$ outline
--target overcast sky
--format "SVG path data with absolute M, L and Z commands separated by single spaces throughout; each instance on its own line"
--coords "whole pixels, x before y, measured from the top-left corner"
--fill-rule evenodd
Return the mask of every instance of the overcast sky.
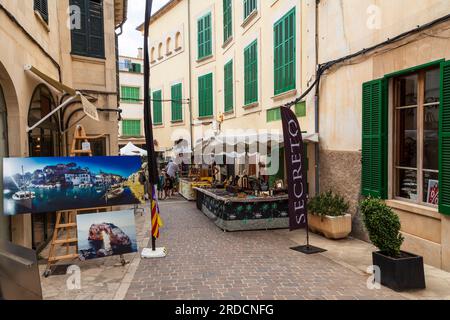
M 124 25 L 123 30 L 123 34 L 119 38 L 119 47 L 120 55 L 124 55 L 134 57 L 137 55 L 137 48 L 143 47 L 143 37 L 140 32 L 136 30 L 137 26 L 144 22 L 145 8 L 145 0 L 128 0 L 128 17 L 127 21 Z M 153 5 L 152 14 L 158 10 L 165 4 L 170 0 L 154 0 Z

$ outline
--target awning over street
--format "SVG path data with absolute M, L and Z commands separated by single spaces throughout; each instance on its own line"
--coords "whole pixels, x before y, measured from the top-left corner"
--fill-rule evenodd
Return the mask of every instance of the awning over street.
M 54 109 L 48 114 L 38 122 L 31 127 L 26 128 L 28 133 L 43 123 L 54 114 L 71 103 L 74 102 L 78 102 L 82 104 L 84 113 L 89 117 L 95 121 L 99 121 L 99 118 L 96 106 L 89 102 L 87 98 L 81 93 L 72 88 L 67 86 L 60 82 L 47 75 L 31 65 L 26 65 L 24 68 L 25 71 L 33 74 L 63 94 L 67 94 L 71 96 L 60 105 Z

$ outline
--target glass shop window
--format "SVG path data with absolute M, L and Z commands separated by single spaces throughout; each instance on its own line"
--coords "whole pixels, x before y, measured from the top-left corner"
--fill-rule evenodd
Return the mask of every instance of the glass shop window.
M 438 140 L 439 118 L 440 68 L 421 70 L 421 71 L 394 79 L 394 129 L 395 135 L 394 146 L 395 171 L 394 176 L 395 196 L 409 201 L 432 206 L 438 206 L 439 174 L 438 159 L 439 144 Z

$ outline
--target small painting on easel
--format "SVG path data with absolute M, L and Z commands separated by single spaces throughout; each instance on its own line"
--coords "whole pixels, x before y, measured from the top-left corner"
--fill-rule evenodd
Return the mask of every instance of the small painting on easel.
M 81 260 L 87 260 L 138 252 L 138 247 L 136 237 L 136 232 L 135 219 L 133 210 L 124 211 L 88 214 L 81 214 L 77 216 L 78 234 L 78 245 L 79 255 Z
M 29 213 L 33 214 L 58 211 L 123 205 L 140 204 L 144 197 L 144 175 L 141 158 L 136 157 L 44 157 L 42 158 L 7 158 L 3 159 L 4 214 L 10 216 Z

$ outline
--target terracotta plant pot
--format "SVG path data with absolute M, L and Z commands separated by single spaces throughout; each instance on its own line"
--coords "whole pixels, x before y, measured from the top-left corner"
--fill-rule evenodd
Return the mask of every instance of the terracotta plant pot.
M 309 229 L 313 232 L 323 234 L 327 238 L 336 240 L 346 238 L 350 234 L 351 230 L 352 222 L 352 218 L 350 214 L 335 217 L 329 216 L 321 216 L 310 214 L 308 214 Z

